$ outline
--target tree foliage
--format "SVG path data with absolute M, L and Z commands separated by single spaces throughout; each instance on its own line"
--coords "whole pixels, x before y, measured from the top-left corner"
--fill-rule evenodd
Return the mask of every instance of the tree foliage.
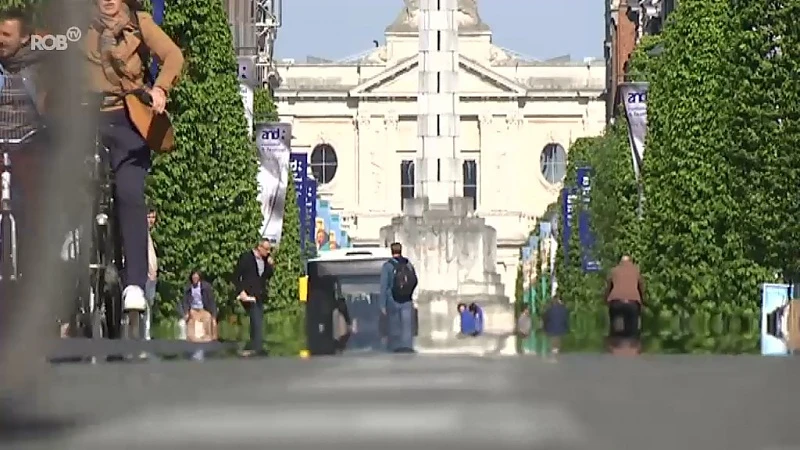
M 276 121 L 278 120 L 278 114 L 272 97 L 270 94 L 268 89 L 261 87 L 254 89 L 254 108 L 253 106 L 254 123 L 259 123 L 263 122 Z
M 800 183 L 800 80 L 797 75 L 800 71 L 800 31 L 796 23 L 800 13 L 800 1 L 771 0 L 760 2 L 733 0 L 731 9 L 735 30 L 729 58 L 733 92 L 732 101 L 737 107 L 730 126 L 733 143 L 732 163 L 738 176 L 732 180 L 736 197 L 742 206 L 737 222 L 741 225 L 741 233 L 748 258 L 768 269 L 783 274 L 784 278 L 796 280 L 799 271 L 800 241 L 800 199 L 797 194 L 797 187 Z
M 275 254 L 276 269 L 275 274 L 270 284 L 270 300 L 269 309 L 282 309 L 297 306 L 299 301 L 299 293 L 298 280 L 303 274 L 302 259 L 300 243 L 300 230 L 299 209 L 296 199 L 296 192 L 293 180 L 293 174 L 290 173 L 286 195 L 285 206 L 281 239 Z
M 738 222 L 738 209 L 743 206 L 732 181 L 741 176 L 730 160 L 734 144 L 731 133 L 732 117 L 740 106 L 731 101 L 733 93 L 727 54 L 733 42 L 733 24 L 726 3 L 688 0 L 681 3 L 663 37 L 665 51 L 652 78 L 648 102 L 649 128 L 643 174 L 646 203 L 643 237 L 642 267 L 649 276 L 651 298 L 662 303 L 662 308 L 682 312 L 752 305 L 757 297 L 757 285 L 766 279 L 767 273 L 747 257 Z
M 159 211 L 159 223 L 153 236 L 160 255 L 159 265 L 163 271 L 160 278 L 161 313 L 170 313 L 189 272 L 198 267 L 213 282 L 222 315 L 233 313 L 239 305 L 234 300 L 230 279 L 238 254 L 257 243 L 261 216 L 257 195 L 257 160 L 253 145 L 247 133 L 242 101 L 239 94 L 231 32 L 222 3 L 209 0 L 173 0 L 165 12 L 163 28 L 182 49 L 187 60 L 187 67 L 181 81 L 170 96 L 169 108 L 176 129 L 177 147 L 172 153 L 156 157 L 149 181 L 150 200 Z
M 568 239 L 568 244 L 565 253 L 564 240 L 565 227 L 563 223 L 563 192 L 557 203 L 559 213 L 562 217 L 562 222 L 558 229 L 557 241 L 559 246 L 557 251 L 555 268 L 558 283 L 557 292 L 563 301 L 575 309 L 591 304 L 599 299 L 597 275 L 583 272 L 582 265 L 581 245 L 578 230 L 578 219 L 582 206 L 579 200 L 574 203 L 575 207 L 569 226 L 570 232 Z M 597 147 L 597 142 L 603 138 L 580 138 L 570 146 L 568 160 L 564 182 L 565 189 L 575 187 L 577 183 L 577 168 L 593 165 L 595 158 L 594 152 Z

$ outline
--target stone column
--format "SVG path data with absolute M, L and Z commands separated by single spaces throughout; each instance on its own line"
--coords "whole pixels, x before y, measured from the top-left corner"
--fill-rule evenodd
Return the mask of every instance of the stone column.
M 384 116 L 383 125 L 383 136 L 384 144 L 381 149 L 383 156 L 379 158 L 382 163 L 380 178 L 387 181 L 381 185 L 380 195 L 383 200 L 383 209 L 395 213 L 400 213 L 402 208 L 399 203 L 393 200 L 400 196 L 395 194 L 389 189 L 389 185 L 399 193 L 400 180 L 399 162 L 397 155 L 399 136 L 399 115 L 394 111 L 390 111 Z
M 455 0 L 420 0 L 418 28 L 419 36 L 419 82 L 417 103 L 418 107 L 418 136 L 421 142 L 421 159 L 417 165 L 419 196 L 429 197 L 431 204 L 447 204 L 449 199 L 458 196 L 457 182 L 459 178 L 457 145 L 459 116 L 458 65 L 458 24 L 456 17 L 459 3 Z
M 383 163 L 379 153 L 380 147 L 385 144 L 377 139 L 380 130 L 370 116 L 361 114 L 356 117 L 358 138 L 358 150 L 359 166 L 358 170 L 359 182 L 359 206 L 362 210 L 373 211 L 380 210 L 383 202 L 379 195 L 374 194 L 382 191 L 384 184 L 381 175 Z
M 523 131 L 524 117 L 519 110 L 506 115 L 505 126 L 502 132 L 505 138 L 501 140 L 503 144 L 498 155 L 499 161 L 508 161 L 502 163 L 506 170 L 502 175 L 502 179 L 499 188 L 504 192 L 509 192 L 506 209 L 516 211 L 524 211 L 527 198 L 531 195 L 531 184 L 527 180 L 535 179 L 536 173 L 531 172 L 534 168 L 525 164 L 521 164 L 522 159 L 519 155 L 523 152 L 534 152 L 538 158 L 539 148 L 526 140 Z

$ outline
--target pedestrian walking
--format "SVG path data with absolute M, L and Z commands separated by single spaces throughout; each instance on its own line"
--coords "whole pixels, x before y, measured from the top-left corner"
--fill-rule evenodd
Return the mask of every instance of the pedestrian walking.
M 634 263 L 629 255 L 624 255 L 621 259 L 619 264 L 612 269 L 608 277 L 604 298 L 607 302 L 610 326 L 609 335 L 620 337 L 637 337 L 640 331 L 640 324 L 641 310 L 644 300 L 644 284 L 639 267 Z
M 274 271 L 274 261 L 271 255 L 271 243 L 267 239 L 262 239 L 258 246 L 241 254 L 237 262 L 234 272 L 234 283 L 238 294 L 237 298 L 243 305 L 249 317 L 249 330 L 250 340 L 242 352 L 242 356 L 248 356 L 264 353 L 264 305 L 268 297 L 268 286 Z
M 559 296 L 553 296 L 542 314 L 543 330 L 548 338 L 550 345 L 550 352 L 553 354 L 559 354 L 561 347 L 561 341 L 564 336 L 568 334 L 569 330 L 569 311 L 562 301 Z
M 144 312 L 144 320 L 142 322 L 143 329 L 141 334 L 145 340 L 151 340 L 152 317 L 157 289 L 158 263 L 157 255 L 152 237 L 152 232 L 157 220 L 157 214 L 155 208 L 151 207 L 148 211 L 147 219 L 148 223 L 148 267 L 147 280 L 145 284 L 145 292 L 146 308 Z
M 381 312 L 387 318 L 388 332 L 388 350 L 396 352 L 413 352 L 413 341 L 415 313 L 412 298 L 418 283 L 417 275 L 413 266 L 407 258 L 402 255 L 402 244 L 393 242 L 390 247 L 392 258 L 384 264 L 381 272 L 380 285 L 381 293 L 380 298 Z

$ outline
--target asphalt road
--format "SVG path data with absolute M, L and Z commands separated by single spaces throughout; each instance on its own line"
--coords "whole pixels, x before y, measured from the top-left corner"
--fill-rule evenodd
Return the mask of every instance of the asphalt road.
M 307 360 L 279 358 L 137 363 L 54 365 L 43 375 L 36 408 L 40 420 L 8 425 L 1 435 L 6 448 L 112 449 L 221 449 L 225 448 L 396 449 L 421 448 L 496 449 L 748 449 L 800 449 L 800 433 L 792 427 L 798 425 L 800 359 L 751 356 L 647 356 L 628 358 L 605 355 L 564 355 L 553 361 L 537 357 L 488 357 L 401 355 L 323 357 Z

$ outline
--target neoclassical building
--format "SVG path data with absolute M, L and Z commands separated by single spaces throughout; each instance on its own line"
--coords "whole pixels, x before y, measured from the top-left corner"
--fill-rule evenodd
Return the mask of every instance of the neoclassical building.
M 605 101 L 601 98 L 605 87 L 605 61 L 539 61 L 523 57 L 492 43 L 492 32 L 474 9 L 474 0 L 461 14 L 459 39 L 460 67 L 459 79 L 460 103 L 459 156 L 462 160 L 464 195 L 474 199 L 475 211 L 498 231 L 498 270 L 512 299 L 519 250 L 539 216 L 558 198 L 570 145 L 576 138 L 601 134 L 605 124 Z M 351 237 L 354 245 L 379 245 L 379 229 L 401 212 L 403 198 L 414 197 L 414 161 L 420 156 L 417 149 L 418 33 L 413 2 L 406 2 L 406 6 L 385 32 L 385 43 L 357 58 L 342 62 L 280 62 L 278 66 L 281 82 L 274 92 L 281 121 L 293 123 L 293 152 L 308 152 L 310 165 L 320 185 L 319 193 L 342 218 L 342 226 Z

